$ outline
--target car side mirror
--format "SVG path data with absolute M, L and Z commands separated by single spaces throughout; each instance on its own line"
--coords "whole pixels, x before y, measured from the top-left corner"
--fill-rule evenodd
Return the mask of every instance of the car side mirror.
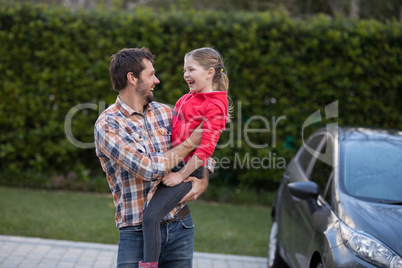
M 327 226 L 329 218 L 331 214 L 330 210 L 328 210 L 319 205 L 318 202 L 319 188 L 317 184 L 311 181 L 305 182 L 294 182 L 288 184 L 288 188 L 291 194 L 295 197 L 299 199 L 304 200 L 307 202 L 310 214 L 312 225 L 315 229 L 319 229 L 324 228 Z
M 312 214 L 320 210 L 320 206 L 318 205 L 317 200 L 319 193 L 319 189 L 317 184 L 313 182 L 309 181 L 305 182 L 296 182 L 290 183 L 288 184 L 288 188 L 291 194 L 295 197 L 306 201 L 308 204 L 309 209 Z
M 319 194 L 319 189 L 317 184 L 313 182 L 309 181 L 305 182 L 296 182 L 290 183 L 288 184 L 288 188 L 290 192 L 294 197 L 305 200 L 317 200 L 317 198 Z

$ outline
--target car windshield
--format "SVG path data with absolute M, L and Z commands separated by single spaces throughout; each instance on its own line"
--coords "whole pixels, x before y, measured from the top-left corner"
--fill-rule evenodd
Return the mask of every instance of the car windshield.
M 393 143 L 385 141 L 350 141 L 345 144 L 344 151 L 344 173 L 343 180 L 346 192 L 353 196 L 371 199 L 373 199 L 379 202 L 388 203 L 401 204 L 402 200 L 402 144 L 398 143 Z

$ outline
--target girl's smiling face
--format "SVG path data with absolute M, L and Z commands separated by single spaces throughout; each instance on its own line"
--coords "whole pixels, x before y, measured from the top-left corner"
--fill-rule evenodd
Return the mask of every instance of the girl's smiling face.
M 191 57 L 184 57 L 184 65 L 183 69 L 184 73 L 183 77 L 189 86 L 190 91 L 196 93 L 207 93 L 213 91 L 212 84 L 212 79 L 215 72 L 213 68 L 206 70 L 196 61 Z

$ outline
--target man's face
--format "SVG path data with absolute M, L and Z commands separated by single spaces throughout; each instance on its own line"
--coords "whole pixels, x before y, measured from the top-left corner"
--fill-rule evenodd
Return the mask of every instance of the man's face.
M 137 82 L 136 92 L 139 94 L 144 101 L 145 105 L 146 105 L 153 101 L 154 99 L 153 91 L 155 87 L 155 85 L 161 83 L 155 75 L 155 71 L 151 62 L 147 59 L 143 59 L 143 64 L 146 66 L 144 70 L 140 73 L 139 78 Z

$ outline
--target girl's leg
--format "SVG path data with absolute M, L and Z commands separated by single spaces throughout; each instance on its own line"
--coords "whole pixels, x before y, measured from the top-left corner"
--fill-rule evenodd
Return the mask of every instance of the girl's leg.
M 160 183 L 153 197 L 144 212 L 142 226 L 143 226 L 144 246 L 144 262 L 157 262 L 159 258 L 161 248 L 161 244 L 160 223 L 165 216 L 178 205 L 178 204 L 182 199 L 191 189 L 191 181 L 186 183 L 181 183 L 173 187 L 168 187 Z

